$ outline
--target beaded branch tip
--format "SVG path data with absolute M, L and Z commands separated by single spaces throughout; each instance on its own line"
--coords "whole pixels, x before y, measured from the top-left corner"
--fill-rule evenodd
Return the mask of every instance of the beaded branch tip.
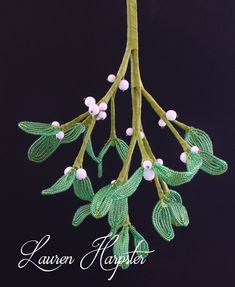
M 169 188 L 168 186 L 175 187 L 190 182 L 200 170 L 212 175 L 219 175 L 227 171 L 227 163 L 215 156 L 212 142 L 208 134 L 201 130 L 187 125 L 179 121 L 177 112 L 173 110 L 165 111 L 145 88 L 141 80 L 138 49 L 137 0 L 126 0 L 127 6 L 127 40 L 125 52 L 120 66 L 116 74 L 110 74 L 107 79 L 111 86 L 101 100 L 97 102 L 93 97 L 86 97 L 84 101 L 87 111 L 67 123 L 61 124 L 57 121 L 48 124 L 33 122 L 20 122 L 19 127 L 25 132 L 39 137 L 28 150 L 28 158 L 34 162 L 43 162 L 58 149 L 61 144 L 67 144 L 73 142 L 83 135 L 83 140 L 77 156 L 73 164 L 64 169 L 64 173 L 52 186 L 42 191 L 42 195 L 52 195 L 64 192 L 73 187 L 75 196 L 84 201 L 84 205 L 80 206 L 75 213 L 72 222 L 73 226 L 78 226 L 90 215 L 97 219 L 107 216 L 112 238 L 118 238 L 113 247 L 113 254 L 121 258 L 118 265 L 123 269 L 127 269 L 129 265 L 128 261 L 129 241 L 131 236 L 137 249 L 137 254 L 144 258 L 148 255 L 149 247 L 146 240 L 131 223 L 128 210 L 128 200 L 136 191 L 143 180 L 154 181 L 159 199 L 154 208 L 152 215 L 152 222 L 155 229 L 164 240 L 171 241 L 174 237 L 174 227 L 185 226 L 189 224 L 188 214 L 179 193 Z M 167 167 L 162 159 L 156 158 L 153 152 L 144 132 L 141 119 L 142 103 L 143 98 L 147 101 L 158 116 L 158 125 L 162 128 L 168 127 L 183 149 L 178 158 L 185 164 L 185 171 L 177 171 Z M 119 173 L 113 181 L 95 192 L 88 173 L 83 167 L 86 152 L 98 166 L 98 177 L 103 177 L 103 159 L 111 148 L 115 149 L 123 164 Z M 129 145 L 116 135 L 115 98 L 120 92 L 124 92 L 131 89 L 132 107 L 132 122 L 126 129 L 126 136 L 130 138 Z M 109 138 L 104 145 L 98 155 L 94 152 L 91 137 L 98 120 L 102 121 L 109 117 L 108 106 L 110 102 L 110 115 L 111 125 Z M 137 145 L 141 155 L 141 164 L 131 176 L 129 173 L 133 153 Z M 131 79 L 130 84 L 125 77 L 129 63 L 131 67 Z M 179 134 L 177 127 L 184 131 L 184 135 Z

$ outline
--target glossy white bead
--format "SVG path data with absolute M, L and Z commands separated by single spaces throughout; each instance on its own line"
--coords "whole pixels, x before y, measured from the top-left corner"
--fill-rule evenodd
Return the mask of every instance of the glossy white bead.
M 60 123 L 58 121 L 54 121 L 50 124 L 54 127 L 60 127 Z
M 64 137 L 64 133 L 65 132 L 61 131 L 56 134 L 56 137 L 58 140 L 62 140 Z
M 112 180 L 111 183 L 111 185 L 114 185 L 116 181 L 117 180 Z
M 65 167 L 64 174 L 64 175 L 68 174 L 72 169 L 72 167 L 70 166 L 66 168 Z
M 128 136 L 132 136 L 133 134 L 133 128 L 129 127 L 131 128 L 127 128 L 126 131 L 126 135 Z
M 88 96 L 90 97 L 85 98 L 85 101 L 84 102 L 87 107 L 91 107 L 89 106 L 96 104 L 96 102 L 95 98 Z
M 142 130 L 140 133 L 140 134 L 142 140 L 145 136 L 144 132 Z
M 170 121 L 174 121 L 177 117 L 177 113 L 173 110 L 168 110 L 166 113 L 166 118 Z
M 129 82 L 126 80 L 124 79 L 120 81 L 119 85 L 119 89 L 124 92 L 125 91 L 129 88 Z
M 100 103 L 99 106 L 100 111 L 106 111 L 108 107 L 108 105 L 107 104 L 103 102 L 104 103 Z
M 163 165 L 163 161 L 160 157 L 159 160 L 158 158 L 156 162 L 161 165 Z
M 180 158 L 180 160 L 184 163 L 188 162 L 187 161 L 187 156 L 186 152 L 182 152 L 184 153 L 181 153 Z
M 155 175 L 154 171 L 151 169 L 145 169 L 143 175 L 144 179 L 148 181 L 152 181 L 154 179 Z
M 98 105 L 94 104 L 93 104 L 89 106 L 89 113 L 93 116 L 95 116 L 99 114 L 100 110 Z
M 110 74 L 107 78 L 107 81 L 111 83 L 113 83 L 115 81 L 116 77 L 114 74 Z
M 86 178 L 87 177 L 87 173 L 85 169 L 81 168 L 79 168 L 76 172 L 76 177 L 78 180 L 82 180 Z
M 142 165 L 144 169 L 151 169 L 152 168 L 152 164 L 151 161 L 147 160 L 145 161 L 144 161 Z
M 107 113 L 103 111 L 101 111 L 98 115 L 96 119 L 98 120 L 102 120 L 106 119 L 107 115 Z
M 166 124 L 163 119 L 161 119 L 158 121 L 158 125 L 162 128 L 163 128 L 167 125 Z
M 191 151 L 195 153 L 199 153 L 200 151 L 199 147 L 195 146 L 192 146 L 191 149 Z

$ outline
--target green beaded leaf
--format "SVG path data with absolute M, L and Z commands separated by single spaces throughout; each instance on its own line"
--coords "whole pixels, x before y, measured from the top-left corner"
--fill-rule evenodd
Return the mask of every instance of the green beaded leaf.
M 94 152 L 92 143 L 91 139 L 91 137 L 88 141 L 86 149 L 86 151 L 91 158 L 92 159 L 96 162 L 99 163 L 99 160 L 97 156 L 96 156 Z
M 130 231 L 134 239 L 134 244 L 137 255 L 142 257 L 145 258 L 148 256 L 149 252 L 149 246 L 147 242 L 143 236 L 133 227 L 130 227 Z
M 119 234 L 118 240 L 114 243 L 113 248 L 113 253 L 114 255 L 117 259 L 119 264 L 118 265 L 123 269 L 127 269 L 129 266 L 129 227 L 127 226 L 122 229 L 122 230 Z
M 172 219 L 172 224 L 174 224 L 176 226 L 188 226 L 189 222 L 189 219 L 187 211 L 185 207 L 185 206 L 180 203 L 175 201 L 176 200 L 170 200 L 166 203 L 168 204 Z
M 109 211 L 108 218 L 109 225 L 113 228 L 117 228 L 122 226 L 124 223 L 128 215 L 128 202 L 127 198 L 123 198 L 123 199 L 113 201 L 113 202 Z
M 142 180 L 143 176 L 143 167 L 139 167 L 134 173 L 127 181 L 127 182 L 122 185 L 120 185 L 118 189 L 116 191 L 113 197 L 114 200 L 130 197 L 137 189 Z
M 69 189 L 72 185 L 75 179 L 76 172 L 73 168 L 70 172 L 64 175 L 53 185 L 51 187 L 44 190 L 42 192 L 43 195 L 52 195 L 60 193 L 65 191 Z
M 192 152 L 191 151 L 187 153 L 187 163 L 186 161 L 187 170 L 191 172 L 194 175 L 198 172 L 202 165 L 202 161 L 201 157 L 198 153 Z
M 201 151 L 200 154 L 201 157 L 203 161 L 203 163 L 200 169 L 207 173 L 213 175 L 220 175 L 227 171 L 228 167 L 227 163 L 223 160 L 205 151 Z
M 156 230 L 165 240 L 170 241 L 174 238 L 174 231 L 172 227 L 171 220 L 171 214 L 168 206 L 161 200 L 156 204 L 152 214 L 152 219 L 153 225 Z
M 91 213 L 90 208 L 91 210 L 91 204 L 87 204 L 85 205 L 84 205 L 77 209 L 77 210 L 74 215 L 72 223 L 73 226 L 76 227 L 80 225 Z
M 169 190 L 170 194 L 170 198 L 176 202 L 179 203 L 183 204 L 182 203 L 182 199 L 179 193 L 173 190 Z
M 213 154 L 213 145 L 211 140 L 208 134 L 201 130 L 193 127 L 192 127 L 186 132 L 185 136 L 185 140 L 189 145 L 193 146 L 197 146 L 202 151 L 206 151 L 212 154 Z
M 103 159 L 106 154 L 111 146 L 112 146 L 112 140 L 109 139 L 105 144 L 99 153 L 98 158 L 99 161 L 98 166 L 98 177 L 101 178 L 103 174 Z
M 117 150 L 119 156 L 122 161 L 124 161 L 126 157 L 128 150 L 129 147 L 128 146 L 124 140 L 120 139 L 116 139 L 115 144 L 115 146 Z
M 62 130 L 58 127 L 55 127 L 50 124 L 45 123 L 33 122 L 26 121 L 22 121 L 18 123 L 19 128 L 21 128 L 24 132 L 35 135 L 45 135 L 43 136 L 50 135 L 54 135 L 61 131 Z
M 61 142 L 61 141 L 57 139 L 55 135 L 51 135 L 53 136 L 42 136 L 32 144 L 28 151 L 28 157 L 31 161 L 39 163 L 44 161 L 60 146 Z
M 61 143 L 65 144 L 70 143 L 78 139 L 80 135 L 84 132 L 86 128 L 85 127 L 83 124 L 77 123 L 79 124 L 77 124 L 72 128 L 65 132 L 65 136 L 64 137 L 61 141 Z
M 88 176 L 85 179 L 81 180 L 75 179 L 73 183 L 74 192 L 77 197 L 82 200 L 89 201 L 91 202 L 94 196 L 94 193 L 92 185 L 90 180 Z
M 189 152 L 187 156 L 188 157 L 187 162 L 187 167 L 188 171 L 182 172 L 180 171 L 176 171 L 164 166 L 157 163 L 153 163 L 153 169 L 156 175 L 162 180 L 168 184 L 172 186 L 176 186 L 181 185 L 190 181 L 191 181 L 194 176 L 198 171 L 201 165 L 202 165 L 202 161 L 199 155 L 196 153 Z
M 91 208 L 91 212 L 94 218 L 101 218 L 105 216 L 109 211 L 113 202 L 112 196 L 115 191 L 115 187 L 116 189 L 118 185 L 116 183 L 113 187 L 110 183 L 110 185 L 105 186 L 98 191 L 95 195 L 92 201 Z

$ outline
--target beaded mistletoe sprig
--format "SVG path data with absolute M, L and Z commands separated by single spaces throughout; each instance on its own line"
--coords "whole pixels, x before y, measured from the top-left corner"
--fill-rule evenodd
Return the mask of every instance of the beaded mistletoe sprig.
M 124 269 L 128 268 L 129 234 L 133 237 L 138 256 L 147 257 L 149 248 L 147 242 L 131 223 L 128 211 L 128 198 L 134 194 L 143 179 L 147 181 L 153 181 L 156 187 L 159 199 L 153 210 L 152 217 L 153 226 L 156 230 L 165 240 L 169 241 L 174 238 L 174 227 L 189 225 L 189 219 L 187 211 L 182 201 L 180 194 L 171 188 L 191 181 L 199 169 L 211 175 L 219 175 L 227 171 L 227 163 L 214 155 L 212 142 L 208 134 L 197 128 L 191 127 L 177 120 L 177 114 L 173 109 L 165 112 L 162 108 L 145 88 L 141 80 L 139 64 L 137 18 L 137 5 L 136 0 L 127 0 L 127 40 L 126 49 L 120 66 L 116 75 L 110 74 L 107 79 L 111 86 L 103 98 L 98 102 L 92 97 L 84 98 L 84 104 L 89 110 L 63 125 L 56 121 L 49 124 L 24 121 L 19 123 L 19 127 L 26 132 L 40 137 L 29 147 L 28 156 L 31 161 L 39 163 L 44 161 L 62 144 L 70 143 L 76 140 L 83 134 L 84 138 L 78 154 L 73 164 L 64 170 L 64 175 L 58 179 L 54 185 L 42 191 L 42 195 L 54 195 L 68 190 L 73 186 L 74 194 L 86 203 L 79 208 L 74 215 L 72 225 L 78 226 L 90 215 L 97 219 L 107 216 L 111 231 L 110 236 L 119 235 L 113 247 L 113 254 L 124 259 L 119 262 L 120 267 Z M 183 149 L 179 159 L 186 165 L 185 171 L 176 171 L 166 166 L 161 158 L 156 158 L 145 135 L 141 119 L 142 97 L 146 100 L 160 118 L 158 124 L 161 128 L 168 127 Z M 84 156 L 86 152 L 98 164 L 98 176 L 103 177 L 103 159 L 111 147 L 115 147 L 123 165 L 115 180 L 94 192 L 90 178 L 84 168 Z M 124 92 L 128 90 L 130 85 L 131 90 L 132 106 L 132 126 L 126 129 L 126 135 L 130 137 L 129 146 L 124 140 L 117 137 L 115 121 L 115 97 L 119 89 Z M 97 156 L 94 152 L 91 139 L 92 132 L 98 120 L 106 120 L 108 106 L 111 101 L 111 127 L 110 136 Z M 129 173 L 133 153 L 138 144 L 141 155 L 141 164 L 131 176 Z M 129 62 L 131 66 L 131 84 L 125 78 Z M 175 127 L 182 129 L 185 134 L 183 138 Z

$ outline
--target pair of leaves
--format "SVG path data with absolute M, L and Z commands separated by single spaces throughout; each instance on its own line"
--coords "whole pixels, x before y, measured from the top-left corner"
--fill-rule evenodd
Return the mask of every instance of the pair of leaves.
M 200 150 L 199 154 L 202 160 L 202 164 L 200 168 L 200 169 L 209 174 L 214 175 L 218 175 L 222 174 L 226 171 L 228 167 L 227 163 L 223 160 L 217 157 L 213 154 L 213 145 L 211 140 L 208 134 L 201 130 L 193 127 L 192 127 L 186 132 L 185 137 L 185 141 L 191 146 L 198 146 Z
M 129 230 L 134 240 L 134 244 L 135 250 L 137 255 L 143 258 L 147 257 L 149 253 L 149 246 L 147 242 L 143 236 L 132 226 L 123 226 L 123 227 L 121 231 L 118 235 L 119 236 L 113 247 L 113 252 L 114 256 L 116 256 L 119 261 L 119 266 L 123 269 L 127 269 L 129 266 L 129 239 L 130 241 Z
M 62 140 L 58 140 L 55 135 L 43 135 L 37 140 L 32 144 L 28 151 L 28 157 L 30 161 L 37 162 L 37 163 L 45 161 L 52 153 L 54 153 L 61 144 L 65 144 L 70 143 L 76 140 L 85 130 L 85 128 L 83 124 L 76 124 L 75 126 L 66 132 L 64 137 Z
M 93 199 L 95 194 L 94 193 L 92 185 L 90 180 L 88 176 L 85 179 L 81 180 L 75 179 L 73 183 L 74 191 L 75 194 L 79 199 L 87 201 L 92 202 Z M 78 227 L 90 214 L 91 216 L 91 203 L 87 204 L 86 204 L 78 208 L 74 215 L 72 223 L 73 226 Z
M 128 149 L 128 145 L 121 139 L 109 139 L 105 144 L 101 150 L 98 156 L 99 161 L 98 166 L 98 177 L 102 177 L 103 173 L 103 159 L 104 157 L 107 153 L 110 148 L 111 147 L 115 147 L 121 160 L 124 161 L 126 157 Z
M 176 171 L 169 168 L 163 165 L 156 163 L 153 164 L 153 169 L 155 173 L 155 175 L 165 182 L 169 185 L 174 186 L 182 185 L 183 184 L 191 181 L 194 176 L 198 171 L 200 168 L 202 164 L 202 162 L 201 158 L 197 153 L 189 152 L 188 154 L 187 167 L 187 171 L 184 172 L 180 171 Z
M 165 240 L 170 241 L 174 238 L 174 231 L 172 225 L 179 226 L 186 226 L 189 224 L 189 220 L 186 208 L 183 206 L 181 197 L 178 193 L 172 190 L 169 190 L 170 194 L 170 198 L 166 201 L 162 199 L 157 203 L 153 211 L 152 216 L 152 220 L 154 227 L 156 230 Z

